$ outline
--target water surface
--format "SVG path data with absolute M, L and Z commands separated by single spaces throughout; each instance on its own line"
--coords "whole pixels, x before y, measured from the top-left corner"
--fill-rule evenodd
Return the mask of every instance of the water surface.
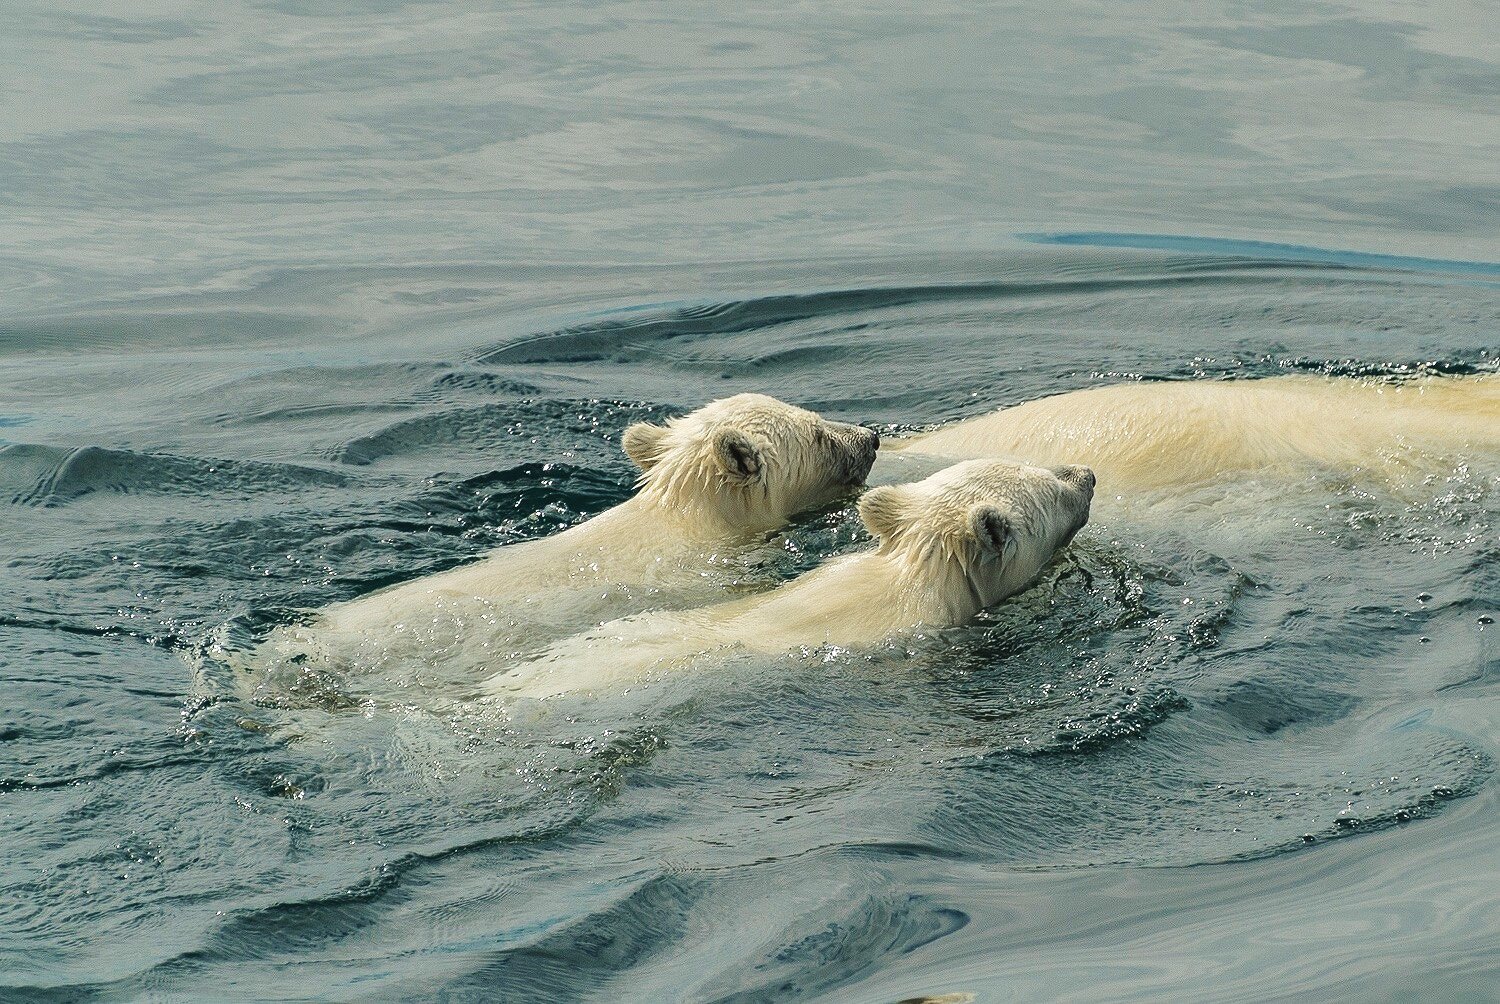
M 1497 482 L 1492 465 L 1455 462 L 1414 495 L 1391 496 L 1352 472 L 1325 472 L 1291 488 L 1203 504 L 1167 522 L 1108 505 L 1035 589 L 970 626 L 866 651 L 735 660 L 620 698 L 513 715 L 453 703 L 415 666 L 405 700 L 340 676 L 298 679 L 249 701 L 206 649 L 250 640 L 310 609 L 571 525 L 629 495 L 620 430 L 751 389 L 893 433 L 1118 379 L 1247 379 L 1304 371 L 1384 379 L 1493 370 L 1500 303 L 1496 56 L 1472 7 L 1202 5 L 1189 13 L 1102 5 L 721 11 L 674 5 L 485 9 L 437 4 L 145 4 L 98 16 L 27 2 L 0 48 L 0 687 L 0 997 L 248 997 L 870 1001 L 952 990 L 1021 997 L 1488 996 L 1500 982 L 1496 676 Z M 776 540 L 769 582 L 866 543 L 848 504 L 806 516 Z

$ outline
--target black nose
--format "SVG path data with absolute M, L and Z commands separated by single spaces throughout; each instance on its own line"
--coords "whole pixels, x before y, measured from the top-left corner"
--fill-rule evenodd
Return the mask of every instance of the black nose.
M 871 449 L 878 450 L 881 441 L 879 433 L 875 430 L 866 428 L 863 431 L 867 434 Z
M 1096 477 L 1092 469 L 1083 465 L 1066 465 L 1053 469 L 1058 478 L 1069 483 L 1085 487 L 1090 490 L 1096 487 Z

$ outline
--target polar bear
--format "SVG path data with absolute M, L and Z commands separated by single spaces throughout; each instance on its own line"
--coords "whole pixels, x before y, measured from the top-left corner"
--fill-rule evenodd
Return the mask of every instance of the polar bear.
M 624 503 L 552 537 L 501 547 L 478 561 L 325 608 L 308 625 L 279 629 L 264 645 L 260 654 L 305 660 L 309 655 L 373 661 L 397 651 L 440 657 L 459 648 L 479 648 L 497 657 L 560 635 L 620 613 L 701 600 L 719 588 L 713 570 L 728 567 L 799 511 L 826 504 L 864 483 L 879 446 L 879 434 L 758 394 L 742 394 L 719 400 L 663 425 L 639 423 L 625 429 L 622 449 L 641 470 L 637 493 Z
M 835 559 L 767 593 L 693 610 L 646 614 L 617 620 L 554 645 L 538 657 L 486 680 L 481 689 L 486 695 L 545 698 L 630 683 L 707 653 L 737 650 L 771 654 L 820 645 L 865 646 L 910 628 L 955 626 L 1031 584 L 1052 558 L 1087 523 L 1096 477 L 1087 467 L 1069 465 L 1048 469 L 992 460 L 975 460 L 954 465 L 920 482 L 870 490 L 859 503 L 860 519 L 879 542 L 876 549 Z
M 894 462 L 886 478 L 901 478 L 919 456 L 938 458 L 1012 457 L 1043 465 L 1069 460 L 1090 464 L 1113 491 L 1129 494 L 1154 490 L 1189 488 L 1239 476 L 1274 479 L 1315 467 L 1392 483 L 1417 482 L 1437 466 L 1458 459 L 1496 459 L 1500 454 L 1500 375 L 1437 377 L 1401 383 L 1289 375 L 1258 380 L 1132 383 L 1095 388 L 1043 398 L 887 444 L 883 455 Z

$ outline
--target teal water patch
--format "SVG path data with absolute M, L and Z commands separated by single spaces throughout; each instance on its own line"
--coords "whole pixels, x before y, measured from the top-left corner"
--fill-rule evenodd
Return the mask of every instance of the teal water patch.
M 28 424 L 31 420 L 29 416 L 19 415 L 6 415 L 0 414 L 0 429 L 15 428 Z M 8 444 L 12 441 L 8 439 L 3 435 L 0 435 L 0 447 Z
M 1279 261 L 1420 272 L 1437 272 L 1500 278 L 1500 263 L 1433 258 L 1330 249 L 1285 243 L 1183 235 L 1095 232 L 1019 233 L 1021 239 L 1040 244 L 1086 247 L 1128 248 L 1205 255 L 1220 255 Z

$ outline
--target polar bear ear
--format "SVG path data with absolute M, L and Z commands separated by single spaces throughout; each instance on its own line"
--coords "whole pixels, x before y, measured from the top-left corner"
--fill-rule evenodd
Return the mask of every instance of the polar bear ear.
M 714 457 L 721 473 L 734 482 L 749 483 L 759 478 L 763 469 L 763 457 L 760 449 L 741 431 L 730 428 L 718 430 L 713 439 Z
M 622 447 L 628 458 L 644 472 L 648 472 L 661 458 L 665 451 L 665 441 L 669 430 L 663 427 L 647 423 L 634 423 L 626 428 L 622 437 Z
M 982 504 L 973 506 L 969 511 L 968 526 L 976 541 L 978 552 L 986 558 L 1000 560 L 1002 564 L 1012 561 L 1018 552 L 1018 540 L 1008 514 L 994 505 Z
M 886 485 L 874 488 L 865 493 L 860 500 L 858 507 L 860 519 L 872 535 L 883 539 L 889 539 L 897 535 L 904 525 L 910 522 L 908 511 L 909 495 L 898 487 Z

